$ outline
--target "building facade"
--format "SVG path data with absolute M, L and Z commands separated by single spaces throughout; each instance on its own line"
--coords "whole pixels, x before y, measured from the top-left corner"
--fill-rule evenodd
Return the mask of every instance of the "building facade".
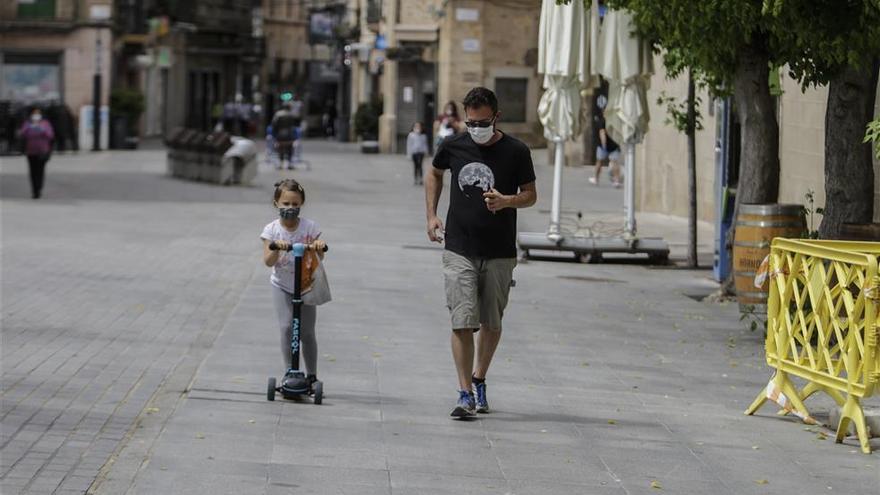
M 266 56 L 261 71 L 262 88 L 267 117 L 278 110 L 283 98 L 299 97 L 304 103 L 306 132 L 311 135 L 337 133 L 347 137 L 350 108 L 349 68 L 345 63 L 345 47 L 357 40 L 358 18 L 358 2 L 353 0 L 261 0 L 262 30 L 266 45 Z
M 415 121 L 422 122 L 430 132 L 433 121 L 448 100 L 460 103 L 471 87 L 484 86 L 494 90 L 499 98 L 502 114 L 500 128 L 534 146 L 544 146 L 544 141 L 536 110 L 541 91 L 540 80 L 536 71 L 538 28 L 540 2 L 519 0 L 359 0 L 358 4 L 361 33 L 360 41 L 352 49 L 352 98 L 355 105 L 380 96 L 384 107 L 379 129 L 380 149 L 384 152 L 404 152 L 405 137 Z
M 101 75 L 101 105 L 108 105 L 112 63 L 111 52 L 113 40 L 112 26 L 113 8 L 111 0 L 1 0 L 0 5 L 0 128 L 0 146 L 7 147 L 12 142 L 15 128 L 29 105 L 63 108 L 72 116 L 73 123 L 67 124 L 67 133 L 76 144 L 76 123 L 81 110 L 93 104 L 93 85 L 96 73 Z
M 816 208 L 825 205 L 824 170 L 825 117 L 827 98 L 827 86 L 802 91 L 798 83 L 780 70 L 782 93 L 778 98 L 777 118 L 780 130 L 780 178 L 779 203 L 805 204 L 805 195 L 813 190 Z M 643 143 L 637 147 L 636 198 L 638 210 L 663 213 L 676 216 L 687 216 L 688 210 L 686 137 L 671 126 L 664 124 L 666 109 L 657 105 L 657 99 L 662 93 L 682 99 L 686 96 L 687 87 L 685 79 L 667 80 L 662 62 L 659 58 L 654 61 L 657 73 L 653 76 L 648 98 L 651 116 L 650 128 Z M 703 130 L 697 132 L 696 142 L 697 158 L 697 204 L 699 219 L 713 222 L 717 219 L 719 200 L 717 192 L 718 181 L 722 179 L 716 171 L 716 145 L 719 141 L 718 133 L 720 114 L 717 103 L 703 93 L 702 100 Z M 874 209 L 875 221 L 880 221 L 880 162 L 875 161 L 875 188 Z M 880 87 L 874 114 L 880 116 Z M 817 228 L 821 216 L 815 216 L 813 228 Z
M 260 73 L 264 55 L 264 41 L 259 34 L 259 3 L 255 0 L 180 0 L 172 4 L 158 0 L 117 0 L 117 32 L 115 81 L 119 87 L 137 88 L 143 92 L 147 105 L 140 132 L 145 135 L 163 135 L 175 127 L 183 126 L 204 130 L 212 129 L 220 119 L 222 107 L 227 102 L 237 102 L 249 109 L 260 108 Z

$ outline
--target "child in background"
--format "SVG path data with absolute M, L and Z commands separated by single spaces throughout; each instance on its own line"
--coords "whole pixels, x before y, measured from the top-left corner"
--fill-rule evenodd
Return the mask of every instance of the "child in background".
M 423 132 L 422 123 L 416 122 L 413 127 L 407 138 L 407 155 L 411 157 L 414 167 L 414 185 L 419 185 L 423 184 L 422 164 L 424 157 L 428 152 L 427 136 Z
M 316 222 L 299 216 L 300 211 L 305 201 L 305 192 L 301 185 L 293 179 L 284 179 L 275 184 L 273 205 L 278 209 L 279 217 L 265 226 L 260 237 L 263 242 L 263 259 L 266 266 L 273 268 L 270 280 L 272 286 L 273 300 L 281 335 L 281 348 L 287 370 L 292 368 L 290 348 L 293 307 L 292 301 L 295 279 L 293 254 L 285 249 L 296 243 L 306 244 L 317 255 L 311 258 L 305 257 L 302 265 L 303 276 L 300 278 L 310 280 L 311 274 L 315 272 L 319 263 L 323 260 L 325 243 L 317 238 L 322 234 Z M 306 376 L 310 386 L 316 380 L 317 344 L 315 335 L 316 305 L 303 303 L 301 313 L 300 336 L 302 355 L 305 366 Z M 303 299 L 311 287 L 307 284 L 302 284 L 301 289 L 304 294 Z M 274 241 L 280 250 L 270 250 L 269 246 Z

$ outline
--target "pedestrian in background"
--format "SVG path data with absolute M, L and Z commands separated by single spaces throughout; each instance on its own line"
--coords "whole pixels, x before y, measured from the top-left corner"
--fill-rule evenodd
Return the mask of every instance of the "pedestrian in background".
M 29 167 L 29 172 L 32 191 L 32 198 L 36 199 L 40 198 L 45 176 L 45 167 L 50 157 L 54 135 L 54 131 L 50 123 L 42 117 L 41 109 L 34 107 L 31 112 L 30 117 L 21 127 L 19 131 L 19 138 L 23 141 Z
M 294 143 L 299 140 L 299 120 L 292 114 L 293 106 L 291 102 L 286 102 L 279 111 L 276 112 L 271 122 L 272 134 L 275 148 L 278 154 L 278 162 L 276 168 L 280 169 L 284 167 L 285 159 L 287 162 L 287 169 L 294 169 L 293 157 Z
M 435 145 L 436 150 L 444 140 L 464 130 L 464 125 L 458 113 L 457 106 L 454 101 L 448 101 L 444 109 L 444 112 L 435 119 L 434 126 L 434 135 L 436 136 Z
M 427 136 L 424 134 L 421 122 L 415 122 L 411 131 L 407 137 L 407 154 L 412 160 L 414 168 L 414 185 L 421 185 L 423 182 L 423 171 L 422 164 L 424 157 L 428 152 L 428 147 Z
M 223 106 L 222 111 L 222 118 L 223 130 L 228 133 L 234 135 L 236 134 L 237 114 L 238 116 L 237 106 L 231 96 Z
M 620 188 L 622 184 L 619 163 L 621 155 L 619 146 L 607 133 L 604 111 L 607 105 L 607 99 L 604 95 L 600 95 L 597 99 L 597 106 L 600 111 L 596 114 L 594 127 L 598 144 L 596 152 L 596 161 L 594 177 L 589 178 L 590 183 L 597 185 L 599 184 L 602 167 L 607 163 L 609 166 L 611 181 L 614 188 Z

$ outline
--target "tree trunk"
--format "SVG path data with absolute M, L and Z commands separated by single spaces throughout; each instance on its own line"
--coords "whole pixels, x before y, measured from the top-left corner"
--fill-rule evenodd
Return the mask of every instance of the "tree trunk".
M 744 50 L 734 76 L 734 91 L 737 109 L 742 127 L 742 143 L 739 179 L 737 187 L 737 204 L 762 203 L 775 203 L 778 198 L 780 165 L 779 156 L 779 132 L 776 114 L 776 103 L 769 91 L 769 58 L 767 52 L 754 43 Z
M 870 143 L 863 143 L 867 125 L 872 119 L 874 108 L 880 59 L 876 59 L 871 63 L 866 63 L 860 70 L 849 66 L 837 77 L 831 80 L 829 86 L 825 124 L 825 184 L 826 202 L 823 219 L 819 228 L 819 236 L 824 239 L 834 239 L 840 237 L 842 223 L 870 223 L 873 219 L 874 173 Z
M 734 75 L 734 94 L 736 109 L 741 126 L 741 146 L 739 176 L 736 193 L 733 221 L 725 240 L 725 244 L 732 247 L 735 235 L 735 224 L 740 204 L 759 203 L 775 203 L 778 199 L 780 165 L 779 156 L 779 133 L 775 101 L 770 93 L 769 82 L 769 55 L 762 40 L 757 38 L 743 50 Z M 734 280 L 733 269 L 723 285 L 725 294 L 734 294 Z
M 696 147 L 695 142 L 696 120 L 695 95 L 695 86 L 692 69 L 688 69 L 687 117 L 688 165 L 688 192 L 689 202 L 688 233 L 687 266 L 695 269 L 698 265 L 697 250 L 697 207 L 696 174 Z

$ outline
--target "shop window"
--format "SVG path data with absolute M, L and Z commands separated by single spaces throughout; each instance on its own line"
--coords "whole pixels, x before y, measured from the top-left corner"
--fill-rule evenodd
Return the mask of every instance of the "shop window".
M 526 122 L 527 118 L 527 108 L 528 100 L 527 96 L 528 84 L 528 78 L 495 78 L 495 91 L 499 104 L 500 109 L 503 113 L 503 118 L 504 122 L 521 123 Z
M 17 12 L 17 17 L 21 19 L 48 18 L 55 18 L 56 14 L 56 0 L 17 0 L 18 7 Z
M 29 103 L 41 101 L 60 100 L 60 72 L 57 54 L 16 54 L 6 53 L 4 57 L 0 81 L 0 100 L 10 100 Z

